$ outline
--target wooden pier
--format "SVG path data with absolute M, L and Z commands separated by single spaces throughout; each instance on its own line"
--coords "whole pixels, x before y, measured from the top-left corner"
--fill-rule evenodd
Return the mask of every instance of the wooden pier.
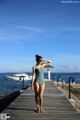
M 36 107 L 34 99 L 34 91 L 31 90 L 31 87 L 30 87 L 27 89 L 21 94 L 7 107 L 1 112 L 4 113 L 9 113 L 10 115 L 10 120 L 80 120 L 80 115 L 76 110 L 71 104 L 65 96 L 58 90 L 56 86 L 55 87 L 51 81 L 46 81 L 46 85 L 43 100 L 44 98 L 44 105 L 43 103 L 44 111 L 46 112 L 42 113 L 36 113 Z

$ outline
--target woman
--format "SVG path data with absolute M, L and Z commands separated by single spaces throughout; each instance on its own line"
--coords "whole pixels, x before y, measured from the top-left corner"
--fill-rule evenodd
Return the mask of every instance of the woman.
M 35 56 L 36 58 L 36 65 L 32 67 L 32 73 L 33 71 L 32 80 L 32 90 L 36 91 L 35 92 L 35 100 L 37 107 L 37 112 L 40 113 L 40 112 L 43 113 L 44 112 L 42 104 L 43 104 L 43 95 L 45 84 L 44 76 L 43 72 L 43 68 L 51 63 L 52 62 L 48 60 L 44 60 L 41 56 L 37 55 Z M 46 63 L 45 64 L 41 62 L 46 61 Z

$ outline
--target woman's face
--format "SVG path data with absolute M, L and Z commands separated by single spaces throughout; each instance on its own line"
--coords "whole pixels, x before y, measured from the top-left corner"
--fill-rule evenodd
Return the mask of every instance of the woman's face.
M 43 58 L 40 58 L 38 62 L 39 63 L 41 64 L 43 60 Z

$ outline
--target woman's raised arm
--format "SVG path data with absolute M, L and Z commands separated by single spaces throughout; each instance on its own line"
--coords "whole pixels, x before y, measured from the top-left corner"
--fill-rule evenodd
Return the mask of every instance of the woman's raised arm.
M 52 62 L 53 61 L 49 60 L 44 59 L 43 61 L 47 63 L 43 63 L 43 67 L 44 67 L 52 63 Z

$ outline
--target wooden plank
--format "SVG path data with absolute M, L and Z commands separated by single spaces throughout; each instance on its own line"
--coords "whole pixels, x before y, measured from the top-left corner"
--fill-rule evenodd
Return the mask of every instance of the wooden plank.
M 11 118 L 9 119 L 12 120 L 80 120 L 80 115 L 71 104 L 63 94 L 53 85 L 51 81 L 46 81 L 46 85 L 43 100 L 44 98 L 44 104 L 43 104 L 45 112 L 43 113 L 36 113 L 36 105 L 34 99 L 34 91 L 32 91 L 30 87 L 23 93 L 9 105 L 6 109 L 1 112 L 4 113 L 10 113 Z

